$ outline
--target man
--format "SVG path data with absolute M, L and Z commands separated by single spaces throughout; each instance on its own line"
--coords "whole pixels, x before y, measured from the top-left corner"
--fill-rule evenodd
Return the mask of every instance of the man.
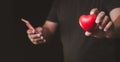
M 61 41 L 63 45 L 64 58 L 64 62 L 113 62 L 117 61 L 116 57 L 118 57 L 116 54 L 116 48 L 115 46 L 117 41 L 116 39 L 120 40 L 118 39 L 120 35 L 119 30 L 120 32 L 120 1 L 118 0 L 58 0 L 54 1 L 53 5 L 45 23 L 42 27 L 39 27 L 35 28 L 35 30 L 28 29 L 27 33 L 29 38 L 33 44 L 39 44 L 47 42 L 48 40 L 52 40 L 54 37 L 54 33 L 56 30 L 56 28 L 59 28 L 60 31 Z M 80 27 L 78 22 L 79 16 L 83 15 L 84 14 L 90 14 L 88 13 L 97 15 L 96 22 L 96 28 L 95 30 L 91 32 L 85 31 Z

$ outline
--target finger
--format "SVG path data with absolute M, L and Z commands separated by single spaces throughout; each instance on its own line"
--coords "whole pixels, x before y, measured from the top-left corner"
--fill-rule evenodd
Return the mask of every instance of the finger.
M 34 34 L 35 32 L 33 30 L 29 29 L 27 30 L 27 34 Z
M 98 10 L 97 8 L 93 8 L 92 10 L 91 8 L 90 15 L 96 14 L 94 15 L 97 15 L 99 11 Z
M 86 31 L 85 34 L 85 36 L 91 36 L 93 34 L 90 32 Z
M 28 35 L 28 37 L 33 39 L 38 38 L 40 38 L 41 34 L 37 33 L 39 34 L 32 34 Z
M 45 38 L 44 40 L 38 41 L 39 44 L 44 43 L 46 42 Z
M 37 42 L 31 42 L 35 45 L 42 44 L 46 42 L 40 41 Z
M 113 21 L 109 21 L 107 25 L 105 26 L 104 31 L 108 31 L 111 27 L 113 23 L 111 22 Z
M 31 39 L 32 42 L 37 42 L 41 40 L 40 38 L 35 38 L 37 39 Z
M 46 42 L 46 38 L 45 40 L 43 36 L 40 37 L 41 41 Z
M 42 40 L 45 38 L 42 36 L 39 38 Z
M 108 16 L 105 16 L 103 20 L 103 21 L 99 27 L 99 29 L 103 29 L 105 27 L 109 20 Z
M 39 43 L 37 42 L 31 42 L 35 45 L 37 45 Z
M 96 21 L 95 21 L 98 25 L 101 21 L 102 23 L 102 21 L 105 16 L 105 12 L 103 11 L 101 11 L 97 16 Z
M 45 43 L 46 42 L 45 39 L 42 40 L 39 38 L 35 39 L 31 39 L 31 40 L 33 44 Z

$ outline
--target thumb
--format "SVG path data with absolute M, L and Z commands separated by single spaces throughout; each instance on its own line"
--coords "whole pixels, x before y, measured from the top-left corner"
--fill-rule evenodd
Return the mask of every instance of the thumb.
M 96 16 L 99 12 L 97 8 L 93 8 L 92 10 L 91 8 L 90 15 L 91 15 L 95 14 Z
M 86 31 L 85 34 L 85 36 L 91 36 L 93 34 L 90 32 Z

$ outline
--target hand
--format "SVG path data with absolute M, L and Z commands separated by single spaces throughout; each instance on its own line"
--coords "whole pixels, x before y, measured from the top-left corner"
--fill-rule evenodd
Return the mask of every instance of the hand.
M 37 45 L 38 44 L 45 43 L 46 41 L 42 35 L 42 29 L 43 31 L 42 27 L 38 27 L 34 29 L 36 30 L 34 31 L 30 29 L 27 30 L 28 37 L 33 44 Z
M 112 21 L 110 21 L 109 17 L 106 15 L 104 11 L 100 11 L 99 13 L 98 9 L 95 8 L 91 10 L 90 13 L 91 14 L 96 14 L 97 15 L 96 19 L 95 23 L 96 22 L 95 30 L 92 32 L 90 32 L 86 31 L 85 34 L 87 36 L 92 36 L 98 38 L 111 38 L 112 34 L 111 30 L 112 31 L 111 29 L 113 28 L 113 24 Z

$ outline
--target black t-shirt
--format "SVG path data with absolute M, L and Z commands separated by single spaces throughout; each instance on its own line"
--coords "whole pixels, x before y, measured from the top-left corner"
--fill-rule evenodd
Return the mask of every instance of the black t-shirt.
M 116 40 L 106 39 L 98 39 L 90 37 L 85 37 L 84 32 L 84 31 L 80 26 L 78 22 L 79 16 L 83 14 L 89 14 L 90 10 L 93 8 L 97 8 L 102 11 L 105 11 L 107 15 L 109 14 L 110 10 L 114 9 L 112 8 L 120 7 L 120 0 L 55 0 L 52 7 L 50 12 L 47 18 L 47 19 L 51 21 L 59 24 L 60 33 L 61 39 L 63 45 L 64 57 L 64 62 L 113 62 L 117 61 L 116 47 L 116 43 L 118 44 Z

